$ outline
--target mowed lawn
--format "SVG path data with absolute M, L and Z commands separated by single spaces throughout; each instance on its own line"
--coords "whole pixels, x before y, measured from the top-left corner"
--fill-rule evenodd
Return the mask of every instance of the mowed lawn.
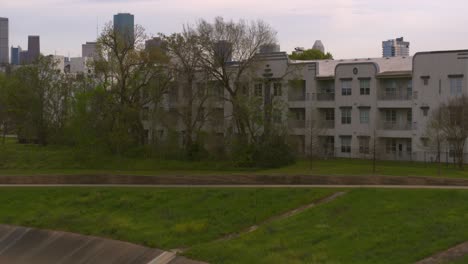
M 177 160 L 168 160 L 159 158 L 141 157 L 120 157 L 89 150 L 83 150 L 60 146 L 43 146 L 16 144 L 13 139 L 8 139 L 6 144 L 0 144 L 0 175 L 26 175 L 49 174 L 121 174 L 144 175 L 178 175 L 189 174 L 194 175 L 233 174 L 252 174 L 289 175 L 293 174 L 312 175 L 375 175 L 412 176 L 429 176 L 438 177 L 438 164 L 413 162 L 377 161 L 375 174 L 372 168 L 372 160 L 344 159 L 316 160 L 311 163 L 306 160 L 300 160 L 293 165 L 277 169 L 238 168 L 228 161 L 204 161 L 192 162 Z M 459 170 L 450 165 L 442 164 L 440 177 L 468 178 L 468 170 Z
M 211 189 L 193 188 L 91 188 L 66 187 L 56 188 L 28 188 L 6 187 L 0 189 L 0 223 L 47 229 L 69 231 L 78 233 L 112 238 L 164 249 L 183 248 L 216 239 L 222 236 L 248 227 L 275 215 L 315 201 L 334 192 L 329 189 Z
M 263 226 L 258 230 L 229 241 L 208 243 L 197 245 L 185 254 L 190 257 L 207 261 L 211 263 L 355 263 L 363 264 L 368 263 L 412 263 L 468 240 L 468 191 L 458 190 L 426 190 L 359 189 L 351 190 L 345 195 L 332 202 L 310 209 L 298 215 Z

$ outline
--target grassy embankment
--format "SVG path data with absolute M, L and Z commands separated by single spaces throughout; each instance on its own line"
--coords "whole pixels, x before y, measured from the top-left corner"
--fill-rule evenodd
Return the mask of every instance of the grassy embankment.
M 373 175 L 371 161 L 367 160 L 336 159 L 332 160 L 315 160 L 311 166 L 309 161 L 301 160 L 294 165 L 272 170 L 238 168 L 225 161 L 210 161 L 192 162 L 139 157 L 135 158 L 118 157 L 95 152 L 78 151 L 70 147 L 50 146 L 44 147 L 33 145 L 26 145 L 16 144 L 11 139 L 5 144 L 0 144 L 0 175 L 23 175 L 46 174 L 127 174 L 144 175 L 201 174 L 304 174 L 327 175 Z M 378 161 L 376 175 L 409 176 L 438 176 L 438 165 L 412 162 Z M 468 178 L 468 170 L 464 171 L 443 165 L 441 177 Z
M 412 263 L 468 240 L 468 191 L 454 190 L 368 190 L 354 190 L 332 202 L 312 209 L 290 218 L 267 225 L 252 233 L 244 235 L 231 241 L 201 244 L 194 247 L 186 255 L 213 263 L 390 263 Z
M 354 189 L 333 201 L 307 210 L 297 215 L 261 226 L 258 230 L 227 241 L 214 241 L 226 234 L 237 232 L 270 217 L 328 195 L 337 190 L 323 189 L 208 189 L 184 188 L 177 189 L 137 188 L 17 188 L 0 188 L 0 223 L 69 231 L 113 238 L 166 249 L 193 247 L 185 253 L 188 257 L 216 263 L 411 263 L 468 240 L 468 190 L 438 190 Z
M 183 188 L 179 189 L 155 188 L 80 188 L 76 187 L 48 188 L 12 188 L 0 188 L 0 223 L 57 230 L 62 230 L 123 240 L 154 247 L 167 249 L 191 246 L 210 241 L 219 237 L 248 227 L 275 215 L 312 202 L 333 192 L 333 190 L 323 189 L 218 189 Z

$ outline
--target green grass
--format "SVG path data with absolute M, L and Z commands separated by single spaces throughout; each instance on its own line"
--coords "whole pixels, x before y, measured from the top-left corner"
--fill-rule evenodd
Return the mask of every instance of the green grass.
M 314 201 L 332 193 L 334 190 L 320 189 L 316 190 L 308 189 L 216 189 L 182 188 L 167 189 L 153 188 L 78 188 L 71 187 L 53 188 L 12 188 L 0 188 L 0 223 L 57 230 L 62 230 L 128 241 L 153 247 L 168 249 L 191 246 L 212 240 L 226 234 L 238 231 L 272 216 Z
M 95 151 L 78 150 L 73 148 L 61 146 L 43 146 L 15 144 L 13 139 L 8 139 L 6 144 L 0 144 L 0 175 L 26 175 L 49 174 L 123 174 L 146 175 L 172 175 L 181 174 L 202 175 L 225 174 L 274 174 L 331 175 L 373 175 L 371 160 L 344 159 L 316 160 L 311 166 L 309 161 L 301 160 L 290 166 L 277 169 L 264 170 L 260 169 L 248 169 L 235 167 L 228 161 L 208 161 L 192 162 L 173 160 L 166 160 L 155 158 L 136 157 L 134 158 L 113 156 Z M 378 161 L 376 175 L 407 176 L 438 176 L 438 165 L 412 162 Z M 450 165 L 443 165 L 441 177 L 468 178 L 468 170 L 459 170 Z
M 456 190 L 422 190 L 356 189 L 330 203 L 321 205 L 293 217 L 269 224 L 252 233 L 247 234 L 230 241 L 200 244 L 191 249 L 187 254 L 190 257 L 207 261 L 211 263 L 381 263 L 414 263 L 414 262 L 468 240 L 468 191 Z

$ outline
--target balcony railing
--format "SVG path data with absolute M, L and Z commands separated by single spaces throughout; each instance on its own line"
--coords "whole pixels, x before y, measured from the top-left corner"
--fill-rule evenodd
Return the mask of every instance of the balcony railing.
M 408 93 L 390 92 L 385 92 L 381 94 L 380 93 L 379 100 L 402 100 L 400 101 L 412 100 L 413 95 L 412 93 Z
M 288 94 L 288 100 L 291 101 L 305 101 L 306 97 L 305 93 L 303 94 L 298 94 L 290 93 L 292 94 Z
M 319 127 L 325 129 L 334 129 L 335 127 L 335 121 L 333 120 L 321 120 L 319 123 Z
M 335 99 L 335 93 L 318 93 L 317 96 L 317 100 L 320 101 L 334 101 Z
M 288 120 L 288 124 L 290 128 L 305 128 L 305 122 L 306 124 L 305 120 Z
M 412 130 L 412 123 L 410 122 L 397 122 L 389 121 L 385 121 L 381 123 L 380 128 L 380 129 L 387 130 Z

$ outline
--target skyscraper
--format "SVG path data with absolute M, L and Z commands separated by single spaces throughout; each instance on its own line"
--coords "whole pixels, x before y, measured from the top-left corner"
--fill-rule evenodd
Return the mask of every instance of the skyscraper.
M 133 15 L 129 13 L 120 13 L 115 15 L 114 14 L 113 26 L 114 30 L 117 34 L 119 38 L 123 41 L 129 46 L 133 46 L 134 42 L 134 15 Z
M 11 46 L 11 64 L 14 65 L 20 65 L 20 54 L 22 50 L 20 46 L 16 47 Z
M 410 42 L 405 42 L 403 37 L 399 38 L 384 41 L 382 43 L 383 57 L 390 57 L 405 56 L 409 56 L 409 50 Z
M 0 17 L 0 65 L 9 63 L 9 22 L 8 18 L 4 18 Z
M 96 53 L 97 43 L 95 42 L 87 42 L 84 44 L 82 44 L 82 57 L 96 57 L 97 54 Z
M 40 54 L 40 37 L 38 36 L 28 36 L 28 62 L 31 63 L 35 61 L 39 58 Z

